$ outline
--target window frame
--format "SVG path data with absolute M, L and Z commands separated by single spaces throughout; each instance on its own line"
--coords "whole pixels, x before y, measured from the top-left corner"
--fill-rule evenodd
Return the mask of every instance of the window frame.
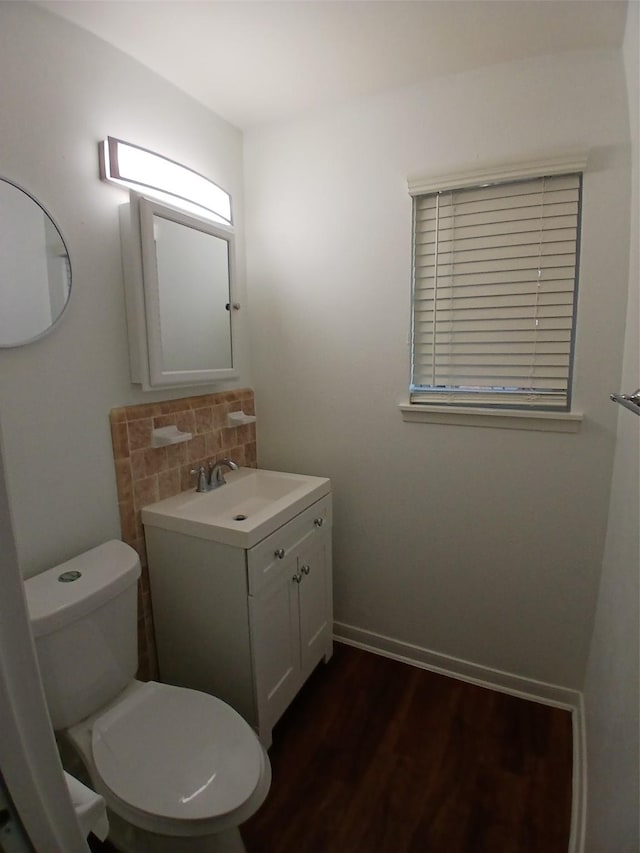
M 540 429 L 559 428 L 563 431 L 575 431 L 582 416 L 572 412 L 572 391 L 575 354 L 577 287 L 580 253 L 580 229 L 581 211 L 579 207 L 577 220 L 578 230 L 576 242 L 571 343 L 565 405 L 532 404 L 508 398 L 510 392 L 505 392 L 505 402 L 488 401 L 492 392 L 478 391 L 477 403 L 467 399 L 453 399 L 451 390 L 427 390 L 419 393 L 413 390 L 415 346 L 414 340 L 415 292 L 415 197 L 443 192 L 476 188 L 488 185 L 510 183 L 546 177 L 578 174 L 580 178 L 579 196 L 581 200 L 588 155 L 583 151 L 574 151 L 559 155 L 464 171 L 453 174 L 430 177 L 409 178 L 408 187 L 413 203 L 412 230 L 412 278 L 411 301 L 409 401 L 400 404 L 404 419 L 410 421 L 444 421 L 450 423 L 465 423 L 464 414 L 472 414 L 475 425 L 489 425 L 492 419 L 486 422 L 485 417 L 491 414 L 497 415 L 500 422 L 490 425 Z M 444 418 L 447 412 L 456 414 Z M 549 421 L 548 425 L 542 425 L 545 419 Z

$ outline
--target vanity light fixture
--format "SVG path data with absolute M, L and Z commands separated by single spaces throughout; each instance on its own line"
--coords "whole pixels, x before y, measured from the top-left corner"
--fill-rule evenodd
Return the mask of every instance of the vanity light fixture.
M 99 144 L 100 162 L 100 176 L 102 180 L 120 185 L 189 211 L 230 225 L 232 221 L 230 195 L 214 183 L 191 169 L 148 150 L 112 137 L 108 138 Z

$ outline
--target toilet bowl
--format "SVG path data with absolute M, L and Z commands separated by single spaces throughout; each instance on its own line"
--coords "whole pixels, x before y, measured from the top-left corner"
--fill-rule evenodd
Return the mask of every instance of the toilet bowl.
M 136 602 L 140 567 L 136 552 L 123 543 L 114 540 L 24 582 L 47 702 L 65 764 L 104 797 L 108 811 L 111 841 L 124 853 L 237 853 L 244 850 L 238 827 L 259 808 L 268 793 L 271 777 L 269 759 L 255 733 L 236 711 L 218 698 L 194 690 L 153 682 L 139 682 L 133 676 L 137 665 Z
M 268 794 L 271 778 L 269 759 L 258 738 L 242 718 L 227 704 L 216 698 L 197 691 L 151 682 L 134 681 L 107 708 L 69 728 L 62 735 L 70 748 L 76 751 L 94 789 L 104 797 L 109 811 L 111 840 L 122 850 L 134 853 L 156 853 L 161 850 L 200 853 L 243 850 L 236 827 L 256 812 Z

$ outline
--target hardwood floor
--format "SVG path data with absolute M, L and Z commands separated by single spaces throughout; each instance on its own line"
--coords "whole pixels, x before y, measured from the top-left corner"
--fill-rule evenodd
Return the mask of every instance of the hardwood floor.
M 320 665 L 276 727 L 270 756 L 273 772 L 272 787 L 263 807 L 241 829 L 248 853 L 568 853 L 572 774 L 572 726 L 570 713 L 457 681 L 337 643 L 329 665 Z M 113 846 L 92 841 L 94 853 L 111 853 Z
M 270 755 L 273 772 L 272 789 L 262 809 L 241 828 L 248 853 L 567 853 L 571 810 L 572 734 L 570 713 L 461 682 L 337 643 L 332 661 L 318 668 L 276 727 Z

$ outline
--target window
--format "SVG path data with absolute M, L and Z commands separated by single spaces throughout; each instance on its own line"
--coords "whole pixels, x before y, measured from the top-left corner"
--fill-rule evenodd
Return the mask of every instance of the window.
M 417 181 L 409 183 L 414 200 L 413 241 L 412 353 L 410 403 L 566 411 L 570 408 L 578 274 L 582 172 L 573 159 L 570 163 L 555 161 L 546 173 L 542 163 L 524 171 L 525 178 L 484 173 L 474 185 L 456 178 L 445 190 Z

